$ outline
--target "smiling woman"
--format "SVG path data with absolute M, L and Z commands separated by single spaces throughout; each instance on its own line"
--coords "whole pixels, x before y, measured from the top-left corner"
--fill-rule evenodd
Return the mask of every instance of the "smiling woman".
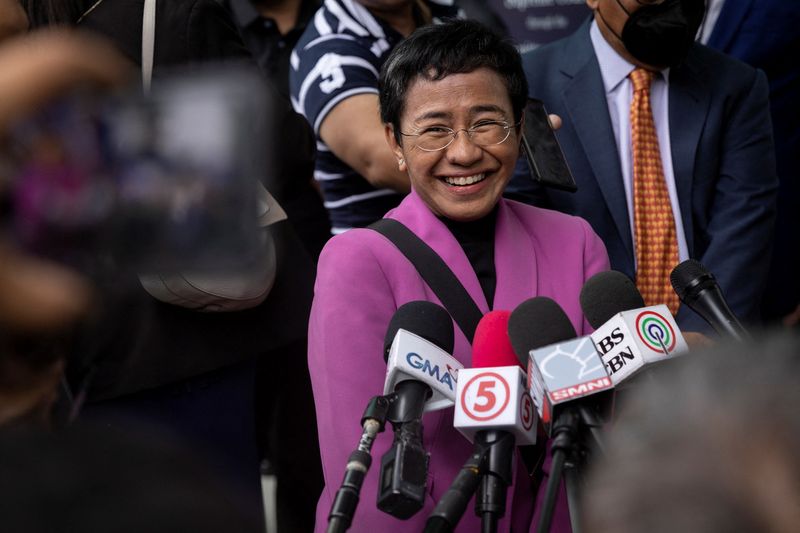
M 584 220 L 506 200 L 501 197 L 518 157 L 523 111 L 528 91 L 518 51 L 476 22 L 455 21 L 419 29 L 395 48 L 381 72 L 380 101 L 385 134 L 401 171 L 409 174 L 412 190 L 400 205 L 385 216 L 402 224 L 429 246 L 450 268 L 483 315 L 493 309 L 510 310 L 532 296 L 548 296 L 560 303 L 580 335 L 590 330 L 578 306 L 578 294 L 586 278 L 609 267 L 603 244 Z M 383 340 L 393 315 L 400 305 L 417 300 L 441 303 L 411 262 L 386 237 L 370 229 L 353 229 L 331 239 L 321 254 L 309 329 L 309 366 L 313 384 L 326 486 L 317 508 L 317 530 L 324 530 L 331 504 L 353 446 L 361 436 L 359 421 L 370 398 L 382 393 L 384 377 Z M 424 447 L 430 454 L 424 508 L 404 523 L 375 509 L 379 467 L 367 474 L 352 526 L 357 531 L 422 531 L 426 519 L 471 453 L 471 444 L 453 428 L 452 409 L 424 414 Z M 509 489 L 507 510 L 498 530 L 529 531 L 535 494 L 519 460 L 513 488 Z M 453 356 L 466 366 L 471 366 L 471 337 L 456 328 Z M 480 531 L 481 521 L 469 510 L 459 522 L 459 531 Z M 391 436 L 378 436 L 372 450 L 373 458 L 381 457 L 391 444 Z
M 409 134 L 401 132 L 402 145 L 396 138 L 393 125 L 386 125 L 387 140 L 398 158 L 400 170 L 408 173 L 413 188 L 436 215 L 457 221 L 472 221 L 486 216 L 495 206 L 512 173 L 519 154 L 519 125 L 514 118 L 509 96 L 501 77 L 490 68 L 481 68 L 472 72 L 451 75 L 439 80 L 430 80 L 421 77 L 412 83 L 406 94 L 406 103 L 400 122 L 401 127 L 410 128 L 419 133 Z

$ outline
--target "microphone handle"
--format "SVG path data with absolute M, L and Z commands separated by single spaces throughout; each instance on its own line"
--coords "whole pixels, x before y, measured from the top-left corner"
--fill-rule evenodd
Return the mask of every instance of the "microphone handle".
M 335 496 L 328 518 L 327 533 L 343 533 L 350 527 L 359 499 L 360 491 L 365 477 L 371 465 L 372 458 L 370 454 L 376 435 L 384 430 L 386 413 L 389 407 L 389 402 L 385 396 L 372 397 L 366 408 L 361 421 L 363 430 L 357 449 L 349 456 L 343 481 Z
M 476 490 L 486 466 L 486 448 L 478 449 L 480 447 L 476 442 L 476 450 L 467 460 L 448 489 L 436 505 L 426 522 L 424 533 L 448 533 L 453 531 L 465 511 L 470 499 Z
M 482 530 L 486 533 L 496 532 L 498 519 L 505 514 L 507 488 L 512 482 L 512 462 L 515 446 L 515 438 L 513 434 L 507 431 L 491 430 L 479 431 L 475 436 L 475 440 L 487 448 L 487 467 L 483 475 L 479 486 L 475 504 L 475 513 L 482 518 Z
M 580 422 L 579 416 L 573 409 L 567 408 L 561 412 L 555 421 L 553 429 L 553 440 L 551 445 L 552 455 L 551 466 L 543 504 L 543 508 L 537 528 L 537 533 L 548 533 L 551 525 L 563 469 L 568 453 L 571 453 Z
M 728 335 L 738 341 L 742 341 L 750 337 L 749 335 L 727 304 L 718 286 L 716 284 L 709 288 L 701 290 L 693 300 L 685 302 L 703 318 L 719 333 L 723 335 Z

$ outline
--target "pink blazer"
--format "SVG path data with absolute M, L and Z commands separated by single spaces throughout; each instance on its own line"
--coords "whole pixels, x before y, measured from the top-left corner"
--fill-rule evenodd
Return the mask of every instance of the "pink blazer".
M 390 320 L 399 306 L 412 300 L 426 300 L 441 304 L 408 260 L 385 237 L 369 229 L 355 229 L 332 238 L 321 253 L 309 326 L 309 366 L 315 399 L 325 487 L 318 504 L 316 531 L 324 531 L 333 496 L 341 483 L 348 456 L 356 448 L 361 432 L 359 421 L 369 398 L 382 393 L 386 367 L 382 355 L 383 340 Z M 492 307 L 487 304 L 478 280 L 462 248 L 443 223 L 437 219 L 413 190 L 398 207 L 385 215 L 403 223 L 442 256 L 484 314 L 491 309 L 512 310 L 523 301 L 534 296 L 550 296 L 562 306 L 580 335 L 591 331 L 580 310 L 579 293 L 585 279 L 610 267 L 603 243 L 583 219 L 502 199 L 499 203 L 495 239 L 496 291 Z M 472 445 L 452 427 L 453 408 L 424 415 L 424 445 L 431 455 L 426 506 L 410 520 L 401 521 L 376 509 L 377 477 L 381 457 L 393 441 L 391 426 L 377 438 L 372 450 L 373 464 L 365 480 L 351 532 L 421 531 L 431 511 L 471 452 Z M 519 483 L 509 491 L 505 518 L 500 522 L 500 531 L 528 531 L 535 500 L 527 483 Z M 456 324 L 454 356 L 467 367 L 471 366 L 471 346 Z M 480 524 L 470 504 L 456 531 L 480 531 Z

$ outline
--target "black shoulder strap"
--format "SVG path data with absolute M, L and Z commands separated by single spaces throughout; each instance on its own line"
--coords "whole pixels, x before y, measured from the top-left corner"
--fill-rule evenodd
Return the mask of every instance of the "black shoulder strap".
M 475 331 L 482 316 L 480 309 L 454 274 L 444 261 L 435 251 L 400 222 L 393 219 L 385 218 L 371 224 L 369 228 L 379 232 L 393 242 L 397 247 L 411 262 L 428 285 L 434 292 L 470 342 L 472 343 Z

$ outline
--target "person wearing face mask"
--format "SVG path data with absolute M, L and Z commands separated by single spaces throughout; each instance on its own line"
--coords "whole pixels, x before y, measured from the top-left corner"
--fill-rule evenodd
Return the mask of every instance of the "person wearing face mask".
M 693 42 L 706 8 L 703 0 L 586 0 L 594 15 L 574 35 L 527 53 L 523 58 L 531 95 L 542 99 L 549 112 L 559 114 L 564 122 L 557 135 L 579 188 L 575 194 L 537 188 L 520 167 L 508 190 L 510 196 L 586 218 L 606 244 L 612 267 L 634 278 L 648 305 L 667 303 L 683 331 L 705 332 L 709 327 L 687 307 L 680 306 L 668 280 L 673 267 L 689 257 L 700 261 L 715 275 L 734 313 L 746 322 L 758 321 L 759 299 L 767 278 L 776 207 L 777 178 L 765 73 Z

